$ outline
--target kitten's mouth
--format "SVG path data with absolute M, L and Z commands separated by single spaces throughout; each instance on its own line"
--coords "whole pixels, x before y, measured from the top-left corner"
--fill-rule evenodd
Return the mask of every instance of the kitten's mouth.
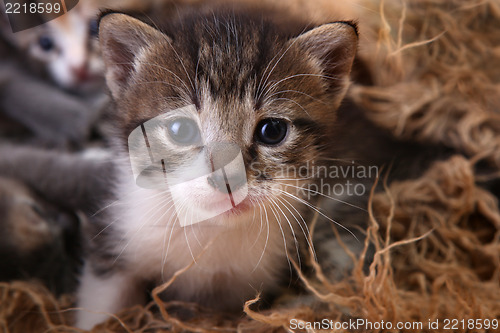
M 221 193 L 214 194 L 211 198 L 202 204 L 202 208 L 214 212 L 219 212 L 218 216 L 225 216 L 227 217 L 236 215 L 240 215 L 248 211 L 252 208 L 251 202 L 244 192 L 243 194 L 239 191 L 225 194 Z
M 222 214 L 223 215 L 227 216 L 240 215 L 248 211 L 252 208 L 252 204 L 248 198 L 245 198 L 244 200 L 239 203 L 234 205 L 231 209 Z

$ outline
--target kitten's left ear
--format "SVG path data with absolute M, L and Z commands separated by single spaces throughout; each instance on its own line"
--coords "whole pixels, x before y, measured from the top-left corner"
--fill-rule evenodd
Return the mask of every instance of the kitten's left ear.
M 345 91 L 349 81 L 349 74 L 357 51 L 358 35 L 356 23 L 342 21 L 322 25 L 307 32 L 295 38 L 291 42 L 296 44 L 302 49 L 308 52 L 314 59 L 318 60 L 324 73 L 328 78 L 331 88 L 336 90 Z

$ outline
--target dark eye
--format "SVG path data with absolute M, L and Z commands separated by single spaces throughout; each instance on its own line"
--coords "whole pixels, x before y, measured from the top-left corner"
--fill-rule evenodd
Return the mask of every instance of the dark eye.
M 270 118 L 261 121 L 257 126 L 255 134 L 257 141 L 267 145 L 276 145 L 282 142 L 285 138 L 287 134 L 288 130 L 288 124 L 285 120 Z
M 94 19 L 90 21 L 89 26 L 89 32 L 90 36 L 95 37 L 98 35 L 98 21 L 95 19 Z
M 38 41 L 40 46 L 42 50 L 47 51 L 47 52 L 53 49 L 54 45 L 53 40 L 49 37 L 45 36 L 41 36 Z
M 200 142 L 200 133 L 196 122 L 189 118 L 178 118 L 171 121 L 167 124 L 168 132 L 170 136 L 174 142 L 180 145 L 191 145 L 196 144 Z

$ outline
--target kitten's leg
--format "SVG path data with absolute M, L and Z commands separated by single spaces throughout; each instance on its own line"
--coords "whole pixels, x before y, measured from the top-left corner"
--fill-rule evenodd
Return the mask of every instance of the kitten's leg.
M 83 329 L 90 330 L 96 325 L 103 322 L 109 318 L 109 316 L 129 306 L 136 304 L 143 304 L 145 300 L 143 288 L 140 288 L 141 284 L 131 275 L 121 271 L 113 272 L 109 275 L 97 276 L 87 262 L 80 283 L 80 288 L 78 294 L 78 309 L 76 327 Z

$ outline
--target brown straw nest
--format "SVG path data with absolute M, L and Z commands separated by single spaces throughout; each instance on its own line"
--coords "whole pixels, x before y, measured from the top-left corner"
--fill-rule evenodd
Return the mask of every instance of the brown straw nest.
M 367 241 L 375 245 L 376 253 L 368 271 L 363 269 L 364 255 L 354 259 L 355 268 L 352 274 L 341 281 L 330 281 L 316 264 L 313 275 L 297 274 L 313 301 L 306 304 L 286 299 L 270 309 L 259 311 L 252 300 L 245 305 L 245 315 L 235 320 L 201 311 L 195 305 L 161 301 L 154 296 L 169 284 L 159 287 L 153 293 L 154 301 L 146 307 L 136 307 L 125 310 L 98 327 L 94 332 L 210 332 L 219 331 L 264 332 L 287 332 L 292 318 L 306 322 L 319 321 L 325 318 L 340 322 L 360 318 L 373 322 L 422 322 L 423 329 L 400 331 L 436 331 L 428 327 L 428 323 L 439 320 L 441 331 L 445 319 L 500 319 L 500 216 L 498 200 L 493 194 L 477 185 L 480 179 L 499 177 L 499 173 L 479 176 L 476 166 L 480 162 L 488 164 L 490 170 L 500 170 L 500 24 L 500 3 L 482 0 L 451 0 L 351 1 L 339 9 L 327 1 L 318 0 L 313 2 L 296 1 L 293 6 L 319 21 L 334 17 L 341 8 L 357 18 L 361 29 L 360 56 L 367 65 L 374 81 L 373 85 L 365 86 L 355 83 L 349 93 L 350 98 L 363 107 L 374 122 L 392 131 L 395 136 L 422 142 L 444 144 L 458 152 L 447 160 L 434 163 L 421 178 L 393 183 L 380 193 L 372 193 L 369 210 L 370 218 Z M 0 284 L 0 332 L 79 332 L 70 326 L 75 311 L 70 298 L 55 299 L 44 289 L 33 283 Z M 179 307 L 192 314 L 181 320 L 177 315 Z M 494 331 L 483 329 L 464 329 L 460 326 L 454 331 Z M 182 270 L 173 278 L 181 278 Z M 367 331 L 387 331 L 382 328 Z

